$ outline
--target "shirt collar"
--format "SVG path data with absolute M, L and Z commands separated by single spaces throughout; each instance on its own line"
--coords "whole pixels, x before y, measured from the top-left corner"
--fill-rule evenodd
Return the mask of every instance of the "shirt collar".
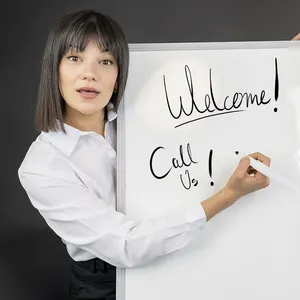
M 77 144 L 80 136 L 87 135 L 93 135 L 98 133 L 92 132 L 82 131 L 78 129 L 63 123 L 65 128 L 66 134 L 60 130 L 56 131 L 42 132 L 42 134 L 46 136 L 50 143 L 52 144 L 61 152 L 66 156 L 69 156 L 72 152 Z M 109 102 L 106 107 L 107 111 L 107 116 L 108 122 L 114 121 L 117 117 L 117 111 L 116 113 L 113 103 Z M 58 124 L 58 128 L 60 128 L 59 124 L 59 120 L 55 120 Z

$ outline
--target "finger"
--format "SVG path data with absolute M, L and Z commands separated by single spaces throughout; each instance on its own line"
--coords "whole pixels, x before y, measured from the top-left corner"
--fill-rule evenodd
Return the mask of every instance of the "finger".
M 252 184 L 256 186 L 261 186 L 259 187 L 264 188 L 270 185 L 270 181 L 269 177 L 267 177 L 262 174 L 258 172 L 255 176 L 248 176 L 247 181 Z
M 300 32 L 299 34 L 295 36 L 292 40 L 300 40 Z
M 240 160 L 235 172 L 236 174 L 239 178 L 243 178 L 247 172 L 250 166 L 250 161 L 249 157 L 244 157 Z
M 267 156 L 266 156 L 263 154 L 259 152 L 256 152 L 248 155 L 250 156 L 256 160 L 260 161 L 261 162 L 270 167 L 271 161 L 271 159 Z

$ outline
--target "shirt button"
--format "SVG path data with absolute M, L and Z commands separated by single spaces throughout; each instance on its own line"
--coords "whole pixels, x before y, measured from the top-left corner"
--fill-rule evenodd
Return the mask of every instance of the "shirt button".
M 198 235 L 202 232 L 201 231 L 199 228 L 197 231 L 197 235 Z

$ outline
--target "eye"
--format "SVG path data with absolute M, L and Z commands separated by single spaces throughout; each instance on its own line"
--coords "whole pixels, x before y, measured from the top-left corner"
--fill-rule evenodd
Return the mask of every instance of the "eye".
M 111 60 L 107 59 L 103 60 L 102 59 L 101 64 L 102 64 L 106 66 L 110 66 L 114 64 L 115 63 Z
M 67 59 L 73 62 L 76 62 L 80 59 L 76 56 L 68 56 Z

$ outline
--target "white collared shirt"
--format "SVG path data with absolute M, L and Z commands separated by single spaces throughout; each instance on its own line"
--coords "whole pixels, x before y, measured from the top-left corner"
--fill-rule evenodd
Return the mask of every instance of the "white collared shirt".
M 66 245 L 69 255 L 76 261 L 84 261 L 97 257 L 104 260 L 113 265 L 126 268 L 142 266 L 166 254 L 182 248 L 195 238 L 206 222 L 206 216 L 201 204 L 193 204 L 184 211 L 174 212 L 167 215 L 145 220 L 139 223 L 127 220 L 125 215 L 116 211 L 116 133 L 116 113 L 112 110 L 108 110 L 108 121 L 105 125 L 105 138 L 94 132 L 83 132 L 64 123 L 67 134 L 60 131 L 42 132 L 31 145 L 18 171 L 20 181 L 32 204 L 39 212 L 53 231 L 59 236 Z

